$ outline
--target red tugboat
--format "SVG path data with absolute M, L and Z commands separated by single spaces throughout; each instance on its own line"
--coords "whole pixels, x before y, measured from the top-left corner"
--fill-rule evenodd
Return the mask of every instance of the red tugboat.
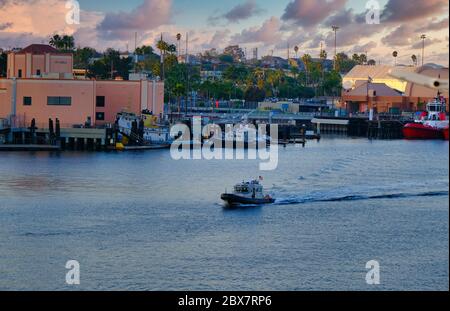
M 444 139 L 448 140 L 448 136 L 449 122 L 446 115 L 446 106 L 444 98 L 437 97 L 435 100 L 427 104 L 427 112 L 424 112 L 420 117 L 420 118 L 413 123 L 409 123 L 404 126 L 403 131 L 404 137 L 407 139 Z
M 448 126 L 443 130 L 444 138 L 444 139 L 448 141 L 449 139 L 449 126 Z

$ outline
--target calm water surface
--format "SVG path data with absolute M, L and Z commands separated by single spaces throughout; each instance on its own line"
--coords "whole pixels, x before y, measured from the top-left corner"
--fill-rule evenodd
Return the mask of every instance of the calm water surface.
M 449 214 L 449 142 L 370 141 L 363 139 L 345 139 L 339 138 L 309 143 L 305 149 L 293 146 L 280 150 L 280 162 L 277 171 L 260 173 L 256 161 L 172 161 L 168 150 L 132 153 L 0 153 L 0 290 L 70 290 L 74 288 L 65 284 L 65 262 L 74 258 L 81 263 L 81 285 L 75 288 L 81 290 L 377 290 L 449 290 L 448 236 Z M 278 199 L 275 205 L 252 209 L 224 210 L 219 198 L 221 192 L 235 183 L 262 174 L 265 178 L 265 187 Z M 377 259 L 381 265 L 381 285 L 374 287 L 365 284 L 366 261 Z

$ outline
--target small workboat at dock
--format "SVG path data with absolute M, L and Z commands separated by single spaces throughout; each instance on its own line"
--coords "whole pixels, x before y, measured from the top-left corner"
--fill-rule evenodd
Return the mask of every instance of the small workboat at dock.
M 220 198 L 230 206 L 243 205 L 256 205 L 271 204 L 275 202 L 275 199 L 268 194 L 264 194 L 263 186 L 261 184 L 259 180 L 253 180 L 249 182 L 242 181 L 244 182 L 235 185 L 232 193 L 223 193 Z
M 122 112 L 116 115 L 116 128 L 118 131 L 118 136 L 117 149 L 122 150 L 136 150 L 159 149 L 164 149 L 169 148 L 173 140 L 170 135 L 170 128 L 166 125 L 158 124 L 158 118 L 148 111 L 143 111 L 141 115 L 137 115 L 132 113 Z

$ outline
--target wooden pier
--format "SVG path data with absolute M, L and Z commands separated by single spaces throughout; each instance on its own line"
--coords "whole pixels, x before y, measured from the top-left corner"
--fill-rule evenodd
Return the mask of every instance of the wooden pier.
M 316 117 L 311 121 L 316 127 L 316 131 L 317 135 L 326 134 L 347 135 L 349 126 L 349 120 L 345 118 L 336 118 L 326 117 L 328 118 L 320 117 Z
M 368 121 L 367 132 L 367 137 L 370 139 L 403 139 L 403 127 L 408 122 L 404 122 L 396 120 L 379 120 L 377 121 Z
M 59 151 L 60 147 L 58 146 L 52 145 L 48 145 L 28 144 L 21 144 L 23 145 L 15 144 L 0 144 L 0 151 Z
M 123 148 L 119 147 L 110 147 L 109 149 L 113 150 L 124 151 L 138 151 L 149 150 L 153 150 L 170 149 L 170 145 L 168 144 L 166 145 L 154 145 L 134 146 L 123 146 Z
M 402 130 L 405 124 L 413 121 L 409 120 L 392 119 L 382 120 L 374 120 L 372 121 L 367 118 L 357 117 L 352 118 L 317 118 L 312 120 L 313 124 L 316 124 L 316 130 L 318 134 L 325 134 L 344 135 L 354 137 L 366 137 L 370 139 L 403 139 L 403 132 Z

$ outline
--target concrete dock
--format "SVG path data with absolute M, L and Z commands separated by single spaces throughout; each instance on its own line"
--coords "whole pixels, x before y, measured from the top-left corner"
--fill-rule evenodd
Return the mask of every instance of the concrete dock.
M 44 149 L 79 150 L 90 150 L 94 151 L 99 150 L 104 150 L 114 136 L 111 130 L 107 129 L 87 128 L 62 128 L 57 136 L 53 131 L 51 134 L 49 128 L 41 128 L 37 129 L 32 133 L 29 128 L 15 128 L 10 130 L 10 139 L 5 142 L 11 146 L 17 146 L 17 149 L 38 148 L 32 146 L 50 146 L 54 148 L 44 147 Z M 3 150 L 7 149 L 4 145 L 0 145 Z

